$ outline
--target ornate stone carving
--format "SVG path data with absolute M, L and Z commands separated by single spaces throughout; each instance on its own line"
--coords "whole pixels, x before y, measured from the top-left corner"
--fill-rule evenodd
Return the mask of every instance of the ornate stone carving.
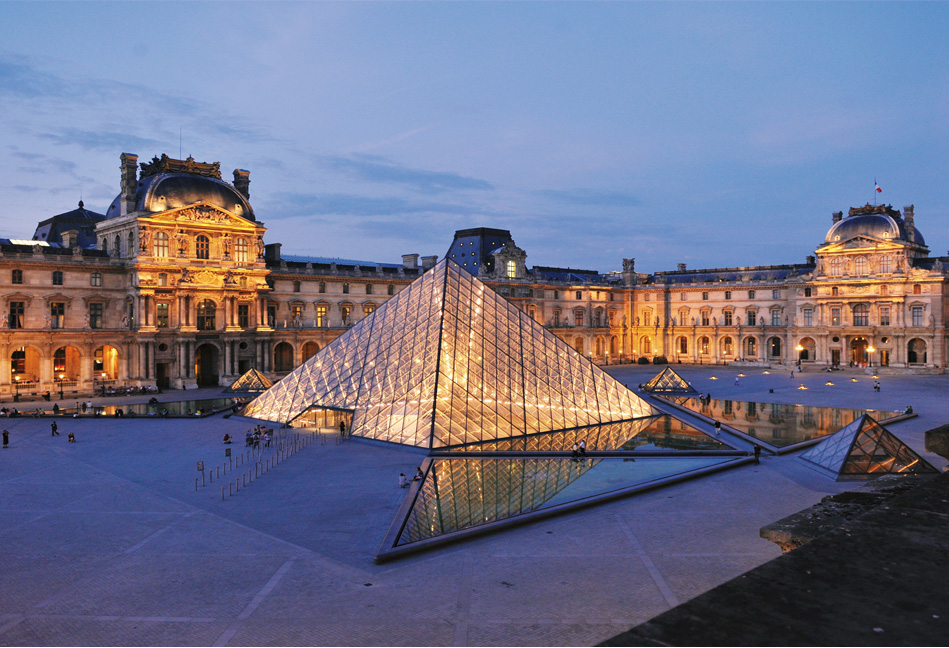
M 223 283 L 221 277 L 215 273 L 207 270 L 203 270 L 193 274 L 191 279 L 192 283 L 204 285 L 219 286 Z
M 170 159 L 166 154 L 162 154 L 160 158 L 156 156 L 149 162 L 140 163 L 141 171 L 141 179 L 162 173 L 187 173 L 221 179 L 220 162 L 208 163 L 198 163 L 190 156 L 185 160 Z
M 203 206 L 198 206 L 181 210 L 176 213 L 175 220 L 182 222 L 204 222 L 221 224 L 231 222 L 228 215 L 214 208 Z
M 144 227 L 140 229 L 139 237 L 140 251 L 144 253 L 147 253 L 150 240 L 151 236 L 151 231 Z

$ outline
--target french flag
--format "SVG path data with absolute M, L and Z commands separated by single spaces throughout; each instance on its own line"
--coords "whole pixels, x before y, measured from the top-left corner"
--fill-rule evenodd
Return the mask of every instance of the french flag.
M 874 182 L 875 193 L 882 193 L 882 190 L 880 186 L 878 185 L 876 179 Z

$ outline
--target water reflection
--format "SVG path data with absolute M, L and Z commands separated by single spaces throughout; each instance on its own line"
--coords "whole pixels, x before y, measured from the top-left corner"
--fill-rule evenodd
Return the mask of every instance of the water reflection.
M 644 485 L 665 478 L 682 477 L 701 469 L 736 461 L 734 457 L 708 456 L 656 457 L 588 459 L 512 457 L 490 458 L 434 458 L 395 544 L 399 546 L 447 534 L 466 530 L 589 498 L 593 496 Z
M 686 423 L 667 415 L 660 415 L 639 419 L 565 431 L 539 434 L 474 443 L 449 449 L 453 452 L 534 452 L 569 451 L 576 442 L 585 441 L 589 451 L 608 451 L 623 450 L 639 452 L 665 450 L 730 450 L 735 449 L 722 441 L 711 437 Z
M 885 420 L 902 414 L 897 412 L 786 404 L 713 399 L 704 401 L 696 397 L 662 397 L 667 400 L 709 417 L 772 446 L 782 448 L 829 435 L 869 412 L 876 420 Z

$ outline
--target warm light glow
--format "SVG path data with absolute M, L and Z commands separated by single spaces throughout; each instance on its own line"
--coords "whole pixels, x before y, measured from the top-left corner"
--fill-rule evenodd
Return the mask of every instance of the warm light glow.
M 796 349 L 799 353 L 804 350 L 804 347 L 800 344 L 799 343 L 796 347 Z
M 855 383 L 859 381 L 855 378 L 852 378 L 850 381 Z
M 806 390 L 808 389 L 805 385 L 801 384 L 798 389 L 801 390 Z
M 18 374 L 16 377 L 15 375 L 15 379 L 18 383 L 20 381 L 20 377 Z
M 716 380 L 719 379 L 715 376 L 712 376 L 711 375 L 710 380 Z
M 867 347 L 867 349 L 868 353 L 872 353 L 871 354 L 875 352 L 875 348 L 871 345 Z
M 741 377 L 745 377 L 745 374 L 743 373 L 739 373 L 738 376 Z
M 824 384 L 828 386 L 832 386 L 835 384 L 831 381 L 828 381 Z
M 764 373 L 762 374 L 769 375 L 770 373 L 770 371 L 766 370 L 762 372 Z

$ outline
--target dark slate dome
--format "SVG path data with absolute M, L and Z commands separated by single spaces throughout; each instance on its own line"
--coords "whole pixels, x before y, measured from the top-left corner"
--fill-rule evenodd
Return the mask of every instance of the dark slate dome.
M 135 211 L 159 212 L 182 207 L 200 202 L 205 202 L 250 220 L 254 220 L 253 211 L 248 201 L 234 186 L 219 179 L 190 173 L 160 173 L 142 178 L 139 182 L 136 194 Z M 121 194 L 112 201 L 105 218 L 119 217 Z
M 897 210 L 887 209 L 886 211 L 880 210 L 874 213 L 866 213 L 862 210 L 850 210 L 858 212 L 841 219 L 834 224 L 828 232 L 825 239 L 826 243 L 840 242 L 848 240 L 861 235 L 879 239 L 908 241 L 906 234 L 906 224 Z M 925 241 L 919 230 L 914 227 L 915 237 L 915 243 L 925 246 Z

